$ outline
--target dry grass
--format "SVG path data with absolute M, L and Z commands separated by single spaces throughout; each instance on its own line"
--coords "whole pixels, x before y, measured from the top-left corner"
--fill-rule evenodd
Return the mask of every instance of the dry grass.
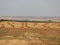
M 53 28 L 60 28 L 60 23 L 44 23 L 32 22 L 0 22 L 0 28 L 32 28 L 36 29 L 37 28 L 38 29 L 43 28 L 44 29 L 51 28 L 55 29 Z
M 60 45 L 60 23 L 40 23 L 26 22 L 28 23 L 24 22 L 0 22 L 0 45 Z

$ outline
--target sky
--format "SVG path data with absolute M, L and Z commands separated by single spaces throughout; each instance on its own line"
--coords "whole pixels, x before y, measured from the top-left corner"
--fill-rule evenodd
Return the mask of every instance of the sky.
M 60 16 L 60 0 L 0 0 L 0 16 Z

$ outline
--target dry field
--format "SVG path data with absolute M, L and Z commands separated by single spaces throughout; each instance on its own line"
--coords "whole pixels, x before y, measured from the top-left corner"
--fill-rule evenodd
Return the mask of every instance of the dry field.
M 15 22 L 8 21 L 4 22 L 0 22 L 0 45 L 60 45 L 60 23 L 46 23 L 32 22 Z

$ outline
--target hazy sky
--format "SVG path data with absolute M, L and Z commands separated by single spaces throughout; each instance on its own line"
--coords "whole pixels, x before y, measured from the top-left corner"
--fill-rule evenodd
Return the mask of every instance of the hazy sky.
M 60 0 L 0 0 L 0 16 L 60 16 Z

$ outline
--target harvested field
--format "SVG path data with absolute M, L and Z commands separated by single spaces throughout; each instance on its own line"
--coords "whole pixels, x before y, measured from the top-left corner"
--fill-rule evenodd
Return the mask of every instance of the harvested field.
M 5 22 L 0 22 L 0 45 L 60 45 L 60 23 L 47 23 L 33 22 L 14 22 L 9 21 Z

